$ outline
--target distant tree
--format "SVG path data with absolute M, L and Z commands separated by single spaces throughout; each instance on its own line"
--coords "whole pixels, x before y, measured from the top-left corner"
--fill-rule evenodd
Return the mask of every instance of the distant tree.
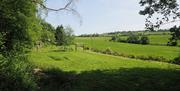
M 61 46 L 65 44 L 65 39 L 66 35 L 65 34 L 64 28 L 61 24 L 61 26 L 58 26 L 56 29 L 55 34 L 56 44 L 59 46 Z
M 73 44 L 74 40 L 75 37 L 73 33 L 73 29 L 69 26 L 68 25 L 65 29 L 62 25 L 60 26 L 58 26 L 55 33 L 56 42 L 58 46 L 61 46 L 66 45 L 64 46 L 68 45 Z
M 140 43 L 139 40 L 139 35 L 131 33 L 130 33 L 128 38 L 127 39 L 127 43 L 132 43 L 139 44 Z
M 140 40 L 140 43 L 145 45 L 148 44 L 149 44 L 149 38 L 147 36 L 143 35 Z
M 109 40 L 112 41 L 117 41 L 117 37 L 115 36 L 111 36 L 113 37 Z
M 168 45 L 173 46 L 175 46 L 179 43 L 176 41 L 180 40 L 180 27 L 174 26 L 174 27 L 170 29 L 171 35 L 172 37 L 168 40 L 170 40 L 168 43 Z
M 68 25 L 65 29 L 65 45 L 70 45 L 74 43 L 74 40 L 75 38 L 73 29 L 69 26 Z

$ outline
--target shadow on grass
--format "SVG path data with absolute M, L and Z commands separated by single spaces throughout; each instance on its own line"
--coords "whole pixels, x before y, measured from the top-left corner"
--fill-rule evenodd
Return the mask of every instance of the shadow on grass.
M 47 52 L 66 52 L 66 50 L 60 49 L 56 50 L 51 50 Z
M 125 68 L 122 68 L 118 70 L 98 70 L 92 71 L 82 72 L 79 74 L 74 73 L 76 72 L 64 72 L 57 69 L 51 69 L 45 72 L 47 76 L 43 78 L 40 78 L 39 84 L 41 88 L 41 90 L 39 91 L 180 91 L 180 71 L 176 70 L 169 70 L 146 68 L 133 68 L 129 69 Z
M 64 56 L 65 57 L 55 56 L 47 56 L 50 58 L 54 60 L 54 61 L 58 61 L 67 60 L 71 60 L 69 58 Z

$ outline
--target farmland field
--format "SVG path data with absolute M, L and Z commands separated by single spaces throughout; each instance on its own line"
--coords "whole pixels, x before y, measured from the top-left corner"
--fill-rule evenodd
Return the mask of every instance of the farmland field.
M 148 35 L 148 37 L 150 41 L 150 45 L 161 45 L 166 46 L 169 41 L 169 38 L 172 36 L 167 34 L 165 35 L 160 35 L 156 34 L 158 35 L 155 34 L 153 35 Z M 128 36 L 121 36 L 120 38 L 124 40 L 126 40 Z M 180 43 L 180 41 L 177 42 Z M 178 45 L 180 45 L 179 43 Z M 110 37 L 109 36 L 109 38 L 110 38 Z
M 112 49 L 114 51 L 125 54 L 139 56 L 161 56 L 165 58 L 170 60 L 173 59 L 179 55 L 180 48 L 178 47 L 165 46 L 149 45 L 130 44 L 128 43 L 111 42 L 110 42 L 108 37 L 92 37 L 94 38 L 86 37 L 87 38 L 83 37 L 78 37 L 80 38 L 76 38 L 76 42 L 83 44 L 85 44 L 85 45 L 90 47 L 99 49 L 100 50 L 104 50 L 108 48 Z
M 109 55 L 100 54 L 88 51 L 84 51 L 80 50 L 76 52 L 72 51 L 73 52 L 63 52 L 59 51 L 59 48 L 55 47 L 46 47 L 48 48 L 44 48 L 39 51 L 34 51 L 29 54 L 32 63 L 38 67 L 45 70 L 49 72 L 49 74 L 53 74 L 57 76 L 60 76 L 60 78 L 51 78 L 51 80 L 55 82 L 51 82 L 45 83 L 49 85 L 43 85 L 42 87 L 43 91 L 48 91 L 52 89 L 58 91 L 58 89 L 63 89 L 67 90 L 68 89 L 71 91 L 91 91 L 95 90 L 102 91 L 106 90 L 107 91 L 120 91 L 118 90 L 129 91 L 135 90 L 142 91 L 160 91 L 164 89 L 170 89 L 168 90 L 178 91 L 180 88 L 177 86 L 180 85 L 178 78 L 180 76 L 179 71 L 180 73 L 180 66 L 166 63 L 156 62 L 150 62 L 141 60 L 137 60 L 120 57 L 113 56 Z M 59 88 L 55 85 L 52 84 L 59 83 L 56 81 L 61 81 L 62 78 L 64 80 L 74 77 L 75 75 L 75 79 L 71 82 L 71 86 L 68 88 Z

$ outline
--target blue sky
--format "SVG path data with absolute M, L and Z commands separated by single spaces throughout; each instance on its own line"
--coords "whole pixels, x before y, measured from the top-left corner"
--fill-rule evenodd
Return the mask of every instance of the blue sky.
M 50 12 L 46 18 L 46 20 L 54 26 L 56 27 L 57 26 L 62 24 L 65 26 L 70 25 L 74 30 L 75 34 L 81 34 L 98 33 L 102 33 L 116 31 L 143 30 L 145 26 L 144 27 L 145 16 L 142 16 L 138 14 L 139 10 L 143 8 L 138 5 L 139 0 L 78 0 L 78 2 L 76 4 L 75 9 L 80 13 L 81 17 L 81 19 L 75 15 L 72 14 L 67 12 Z M 48 7 L 55 8 L 57 8 L 62 7 L 65 2 L 62 2 L 62 0 L 49 0 L 47 3 Z M 80 20 L 82 19 L 82 24 L 80 24 Z

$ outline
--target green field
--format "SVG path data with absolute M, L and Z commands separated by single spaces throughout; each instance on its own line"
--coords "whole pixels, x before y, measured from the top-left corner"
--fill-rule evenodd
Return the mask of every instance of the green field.
M 167 45 L 168 42 L 170 37 L 172 36 L 169 35 L 151 35 L 150 37 L 149 35 L 150 43 L 150 44 L 163 45 Z
M 132 44 L 127 43 L 111 42 L 110 42 L 108 37 L 95 37 L 91 38 L 86 37 L 86 38 L 79 37 L 75 39 L 77 43 L 85 44 L 85 45 L 90 47 L 99 49 L 100 50 L 104 50 L 108 48 L 112 49 L 114 51 L 125 54 L 139 56 L 161 56 L 169 60 L 173 59 L 179 55 L 180 48 L 178 47 L 165 46 L 149 45 Z
M 180 65 L 178 65 L 162 62 L 141 60 L 139 59 L 131 59 L 126 57 L 116 56 L 99 53 L 93 52 L 90 50 L 84 50 L 80 47 L 77 48 L 77 51 L 67 51 L 65 52 L 61 49 L 65 49 L 61 46 L 58 47 L 54 46 L 48 46 L 38 50 L 34 49 L 31 53 L 28 54 L 30 62 L 37 68 L 42 69 L 43 73 L 39 73 L 40 75 L 38 78 L 38 86 L 40 87 L 40 91 L 74 91 L 180 91 Z M 114 42 L 109 41 L 110 37 L 76 37 L 75 42 L 80 45 L 82 44 L 91 48 L 95 48 L 99 50 L 105 50 L 109 48 L 116 52 L 129 55 L 142 56 L 163 57 L 169 60 L 171 60 L 179 56 L 180 47 L 164 46 L 168 40 L 169 35 L 149 35 L 151 45 L 145 45 L 124 43 Z M 74 45 L 70 46 L 66 46 L 68 48 L 76 49 Z
M 171 35 L 166 35 L 168 34 L 164 35 L 148 35 L 148 37 L 150 41 L 150 45 L 161 45 L 166 46 L 169 41 L 169 37 L 170 39 Z M 125 40 L 126 40 L 128 36 L 121 36 L 120 38 L 124 39 Z M 180 41 L 177 42 L 180 43 Z M 180 45 L 179 43 L 178 45 Z M 110 37 L 109 36 L 109 38 L 110 38 Z
M 179 91 L 180 79 L 179 80 L 180 72 L 180 66 L 166 63 L 156 62 L 151 62 L 139 60 L 130 59 L 126 58 L 94 53 L 94 52 L 80 50 L 76 52 L 63 52 L 59 51 L 59 48 L 53 47 L 52 48 L 48 47 L 49 48 L 44 48 L 39 51 L 34 51 L 29 54 L 29 59 L 30 57 L 31 62 L 39 68 L 44 69 L 47 73 L 55 76 L 48 79 L 47 78 L 43 79 L 44 84 L 42 86 L 42 91 L 51 91 L 49 90 L 57 91 L 61 90 L 80 91 L 133 91 L 160 91 L 164 90 L 169 91 Z M 76 79 L 71 80 L 67 86 L 63 87 L 58 87 L 58 84 L 62 84 L 61 81 L 67 82 L 66 80 L 74 78 Z

